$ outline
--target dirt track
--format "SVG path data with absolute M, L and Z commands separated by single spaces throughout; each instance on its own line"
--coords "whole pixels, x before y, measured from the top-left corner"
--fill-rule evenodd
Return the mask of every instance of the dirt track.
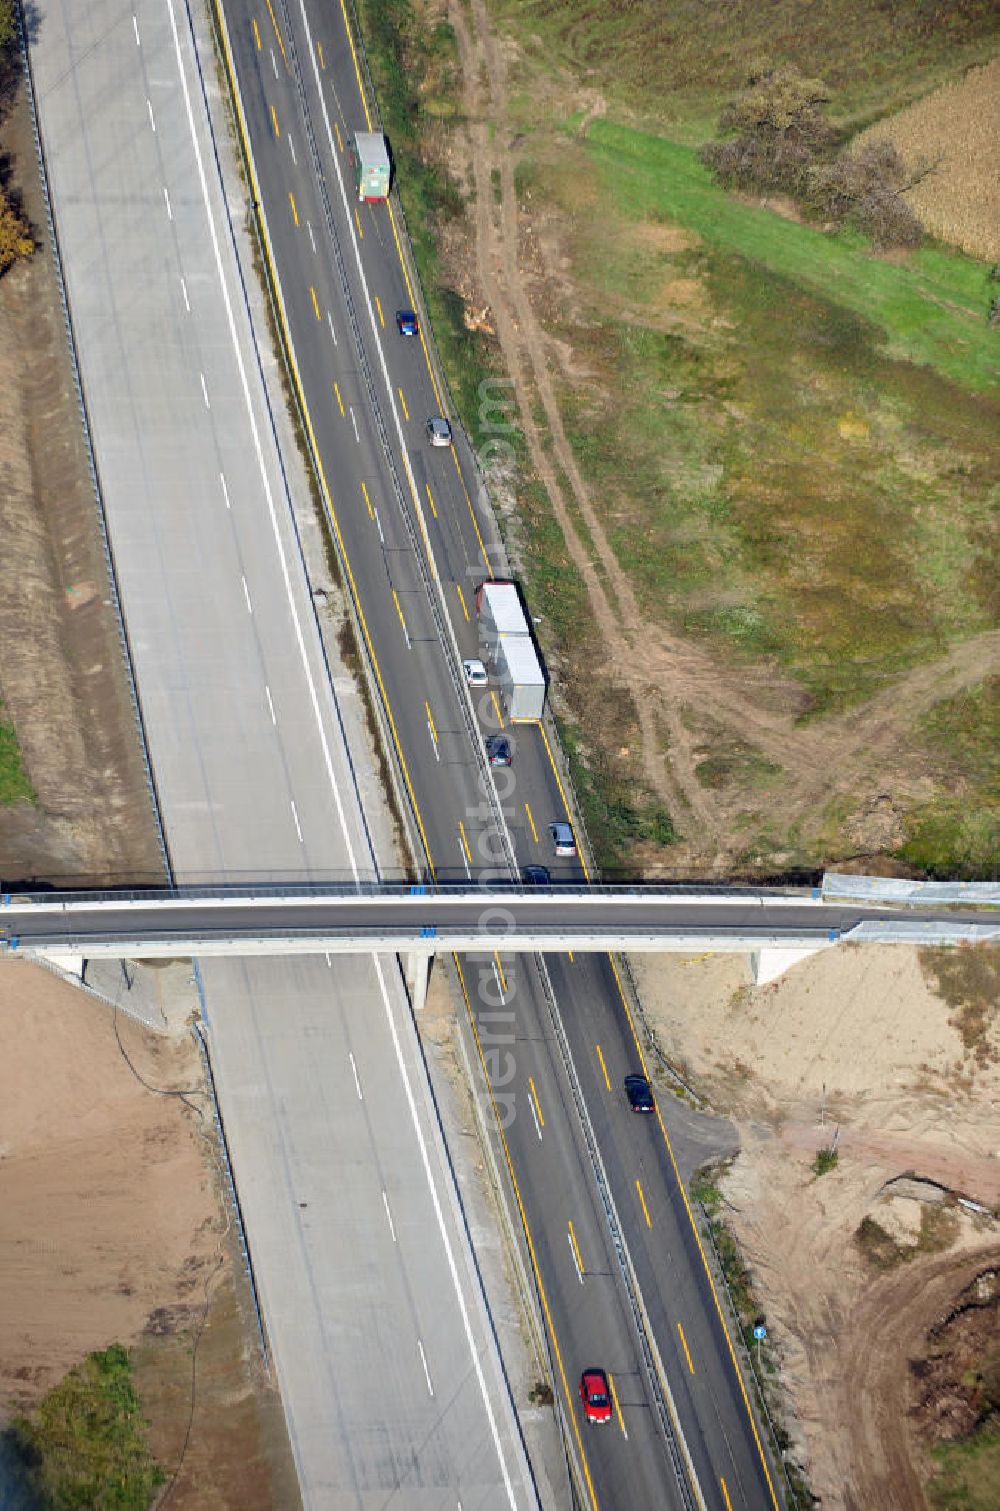
M 535 471 L 545 487 L 571 559 L 583 582 L 613 676 L 630 691 L 639 724 L 642 776 L 670 811 L 687 841 L 669 860 L 724 873 L 745 841 L 734 821 L 747 802 L 745 792 L 706 791 L 695 772 L 706 753 L 706 728 L 748 744 L 785 773 L 775 792 L 752 795 L 763 829 L 772 816 L 783 833 L 799 820 L 806 825 L 842 794 L 856 806 L 855 836 L 858 851 L 881 849 L 883 821 L 871 811 L 897 791 L 911 796 L 925 778 L 908 738 L 913 722 L 934 703 L 982 680 L 1000 660 L 1000 632 L 986 633 L 954 648 L 934 664 L 915 669 L 861 708 L 801 728 L 802 691 L 774 667 L 726 664 L 700 646 L 648 621 L 614 553 L 565 431 L 555 391 L 554 374 L 573 380 L 572 355 L 546 333 L 538 309 L 549 289 L 566 284 L 565 275 L 544 263 L 531 269 L 524 254 L 529 241 L 536 254 L 546 238 L 517 200 L 515 182 L 517 151 L 508 106 L 508 44 L 495 33 L 485 0 L 449 0 L 448 17 L 457 38 L 467 136 L 464 172 L 475 193 L 469 212 L 473 220 L 476 296 L 492 313 L 506 369 L 513 380 L 522 426 Z M 578 101 L 585 109 L 580 131 L 604 106 L 592 93 Z M 573 514 L 583 519 L 587 534 L 582 538 Z

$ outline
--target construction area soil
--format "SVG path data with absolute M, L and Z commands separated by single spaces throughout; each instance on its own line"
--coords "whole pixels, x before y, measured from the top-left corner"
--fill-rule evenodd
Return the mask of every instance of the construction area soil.
M 460 188 L 467 208 L 441 229 L 442 280 L 464 300 L 466 326 L 497 340 L 500 367 L 513 381 L 518 421 L 530 457 L 530 479 L 542 484 L 561 538 L 562 562 L 585 586 L 586 599 L 573 645 L 545 651 L 560 682 L 552 697 L 582 733 L 593 768 L 614 774 L 621 791 L 643 792 L 666 809 L 679 836 L 666 850 L 658 842 L 632 842 L 628 857 L 648 874 L 730 874 L 763 866 L 773 873 L 820 854 L 873 871 L 907 871 L 888 855 L 905 841 L 907 812 L 949 788 L 953 776 L 938 770 L 912 732 L 933 707 L 990 677 L 1000 658 L 1000 632 L 989 630 L 898 676 L 882 693 L 845 712 L 805 724 L 809 695 L 769 657 L 751 665 L 652 620 L 610 537 L 607 517 L 581 469 L 559 400 L 566 391 L 592 392 L 595 375 L 557 330 L 594 316 L 592 295 L 572 264 L 573 229 L 562 211 L 518 188 L 526 76 L 523 50 L 496 27 L 488 0 L 432 0 L 419 8 L 423 28 L 445 16 L 457 44 L 457 123 L 428 126 L 427 149 Z M 578 138 L 607 106 L 598 92 L 555 68 L 530 73 L 540 121 L 578 114 Z M 781 775 L 779 781 L 706 783 L 705 767 L 722 752 Z M 699 284 L 673 279 L 667 329 L 712 316 L 698 307 Z M 566 174 L 578 174 L 581 215 L 600 216 L 601 208 L 582 161 L 570 168 L 571 140 L 562 133 Z M 747 850 L 749 818 L 758 834 L 777 836 L 768 853 Z M 672 226 L 647 228 L 674 247 L 687 234 Z M 527 565 L 516 538 L 517 514 L 509 508 L 512 556 Z M 502 499 L 503 478 L 493 478 Z
M 998 1317 L 992 1273 L 1000 1263 L 1000 951 L 924 951 L 908 946 L 840 947 L 819 953 L 768 985 L 750 986 L 743 956 L 643 957 L 634 963 L 647 1016 L 661 1048 L 718 1110 L 735 1120 L 742 1149 L 722 1181 L 723 1217 L 739 1243 L 767 1322 L 771 1363 L 779 1370 L 792 1453 L 824 1507 L 924 1506 L 934 1442 L 970 1431 L 968 1360 L 981 1343 L 996 1347 Z M 954 1321 L 964 1296 L 986 1285 L 991 1305 Z M 834 1149 L 834 1167 L 816 1174 L 817 1154 Z
M 14 725 L 23 765 L 36 799 L 0 806 L 0 878 L 5 884 L 36 881 L 68 885 L 163 882 L 163 870 L 107 570 L 48 232 L 33 136 L 23 83 L 8 74 L 2 82 L 7 103 L 0 126 L 0 163 L 8 191 L 15 194 L 31 227 L 37 251 L 0 278 L 0 524 L 4 546 L 0 561 L 0 689 L 5 721 Z
M 4 1107 L 0 1167 L 0 1423 L 31 1409 L 86 1354 L 118 1342 L 132 1350 L 134 1378 L 150 1428 L 150 1446 L 170 1485 L 170 1504 L 193 1511 L 211 1507 L 296 1507 L 300 1501 L 279 1398 L 261 1364 L 247 1281 L 238 1262 L 218 1165 L 217 1144 L 197 1046 L 190 1034 L 157 1035 L 41 967 L 12 961 L 0 966 L 0 1106 Z

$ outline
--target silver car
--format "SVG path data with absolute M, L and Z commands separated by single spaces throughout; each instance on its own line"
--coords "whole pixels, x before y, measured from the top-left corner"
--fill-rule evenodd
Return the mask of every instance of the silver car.
M 430 445 L 436 447 L 449 447 L 452 443 L 452 432 L 450 424 L 447 420 L 439 416 L 428 418 L 426 426 L 426 432 Z

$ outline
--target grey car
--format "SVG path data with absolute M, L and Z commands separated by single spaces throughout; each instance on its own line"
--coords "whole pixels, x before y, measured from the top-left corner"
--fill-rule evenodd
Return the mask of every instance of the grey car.
M 439 416 L 435 416 L 428 419 L 426 426 L 427 439 L 432 447 L 449 447 L 452 443 L 452 432 L 450 424 L 447 420 Z
M 564 821 L 553 821 L 548 827 L 555 855 L 562 857 L 575 857 L 577 853 L 575 838 L 571 825 Z

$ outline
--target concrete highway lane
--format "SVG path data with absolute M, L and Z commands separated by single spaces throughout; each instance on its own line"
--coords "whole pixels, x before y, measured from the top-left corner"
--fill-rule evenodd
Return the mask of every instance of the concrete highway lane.
M 369 128 L 342 8 L 293 0 L 258 9 L 250 0 L 225 0 L 227 31 L 287 320 L 332 505 L 391 719 L 430 868 L 438 878 L 478 875 L 488 861 L 489 812 L 482 802 L 481 773 L 461 716 L 461 697 L 445 648 L 454 633 L 460 656 L 477 654 L 472 591 L 498 557 L 494 522 L 476 497 L 475 472 L 461 436 L 455 448 L 433 450 L 422 437 L 424 420 L 444 407 L 421 342 L 401 338 L 394 329 L 394 309 L 414 305 L 389 210 L 352 203 L 345 150 L 353 132 Z M 568 1102 L 563 1056 L 536 1063 L 540 1045 L 553 1039 L 544 990 L 533 965 L 500 960 L 468 969 L 473 1014 L 481 1027 L 516 999 L 508 1084 L 516 1112 L 507 1136 L 546 1302 L 570 1444 L 592 1504 L 684 1504 L 656 1415 L 656 1391 L 639 1358 L 639 1341 L 607 1212 L 594 1213 L 595 1175 L 583 1154 L 578 1110 Z M 699 1386 L 685 1386 L 676 1364 L 674 1312 L 662 1351 L 684 1434 L 691 1434 L 705 1505 L 769 1505 L 775 1500 L 763 1457 L 734 1424 L 747 1411 L 732 1362 L 715 1334 L 694 1235 L 676 1239 L 687 1219 L 678 1191 L 651 1173 L 648 1200 L 673 1204 L 670 1263 L 688 1273 L 687 1304 L 700 1295 L 706 1321 L 689 1321 Z M 578 874 L 575 865 L 551 856 L 546 825 L 567 812 L 561 781 L 543 730 L 516 730 L 516 784 L 504 798 L 519 863 L 544 862 L 557 877 Z M 586 1429 L 576 1394 L 580 1371 L 593 1363 L 621 1371 L 615 1426 Z M 629 1247 L 648 1229 L 637 1207 L 630 1151 L 611 1161 L 615 1203 Z M 580 1010 L 579 988 L 563 974 L 556 987 L 564 1020 Z M 489 692 L 476 697 L 481 736 L 499 724 L 499 710 Z M 623 1012 L 604 979 L 595 1009 L 611 1025 Z M 451 618 L 444 637 L 432 607 L 438 590 Z M 574 1212 L 555 1210 L 554 1194 L 568 1192 Z M 669 1279 L 659 1262 L 650 1306 Z M 583 1285 L 573 1237 L 583 1256 Z M 668 1330 L 660 1307 L 656 1331 Z
M 182 882 L 375 877 L 377 868 L 311 599 L 228 211 L 203 90 L 216 65 L 203 15 L 174 0 L 46 0 L 31 9 L 29 44 L 42 139 L 104 505 L 174 877 Z M 536 1499 L 397 968 L 364 956 L 327 963 L 321 958 L 296 961 L 210 961 L 201 972 L 212 1056 L 274 1365 L 277 1369 L 304 1505 L 316 1506 L 528 1506 Z

